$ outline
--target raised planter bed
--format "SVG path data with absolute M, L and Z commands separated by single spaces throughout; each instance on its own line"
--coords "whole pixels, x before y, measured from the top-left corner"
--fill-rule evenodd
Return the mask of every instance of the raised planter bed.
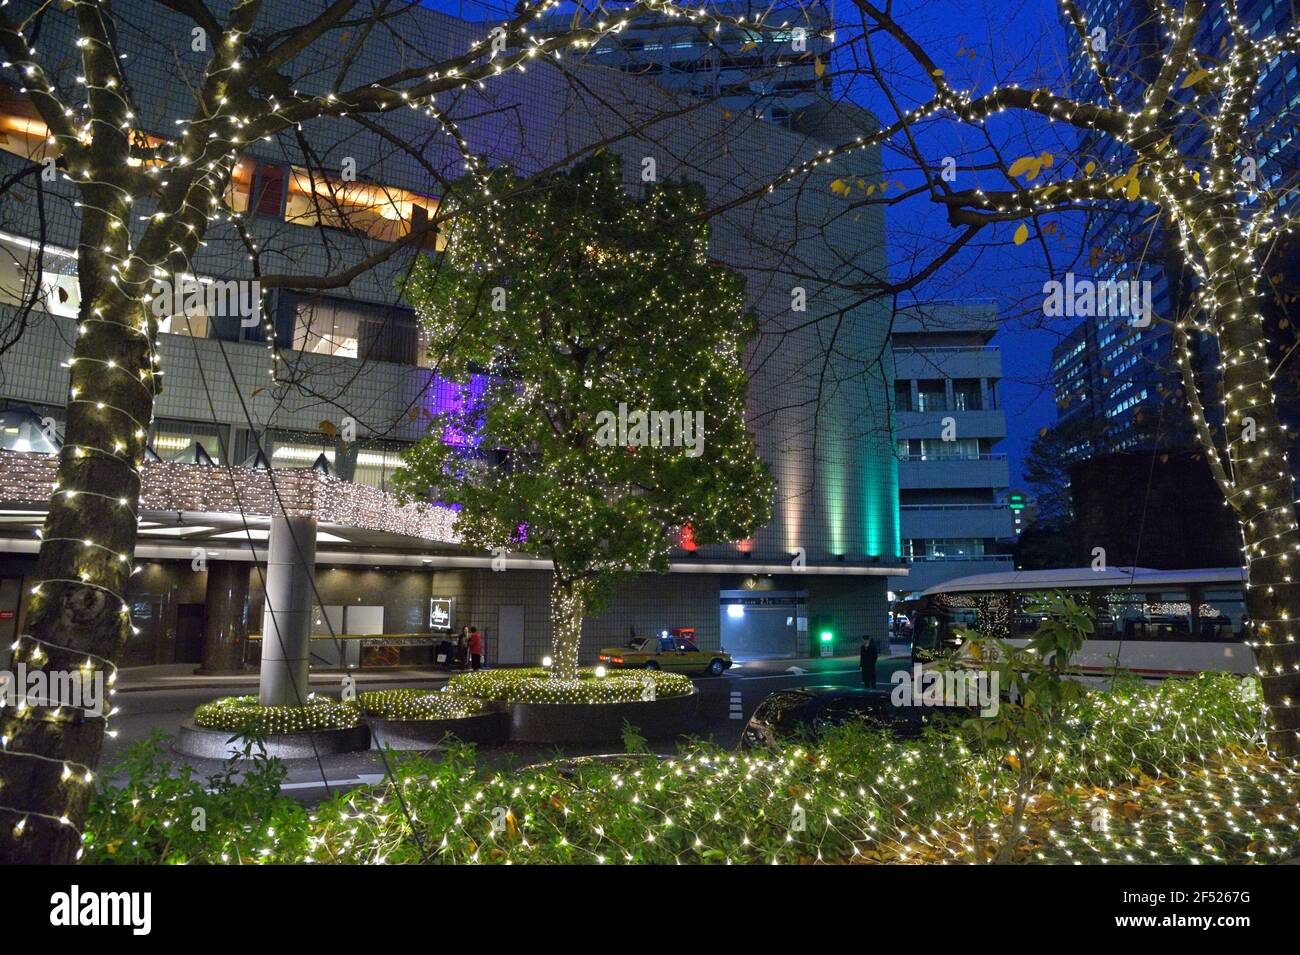
M 510 741 L 544 743 L 584 743 L 617 741 L 621 739 L 625 722 L 632 724 L 646 739 L 664 739 L 698 730 L 696 721 L 699 693 L 693 689 L 690 693 L 647 701 L 588 703 L 505 703 L 508 717 L 508 733 Z
M 366 717 L 365 722 L 370 727 L 373 748 L 391 747 L 398 750 L 428 750 L 450 737 L 466 743 L 497 743 L 506 740 L 507 715 L 497 710 L 453 719 L 411 719 L 403 720 Z
M 332 755 L 369 749 L 370 731 L 364 724 L 348 728 L 269 734 L 265 738 L 266 755 L 285 759 L 306 758 L 318 755 Z M 230 742 L 235 734 L 232 730 L 197 727 L 191 719 L 181 723 L 175 746 L 180 753 L 203 758 L 224 760 L 243 751 L 243 740 L 239 737 Z

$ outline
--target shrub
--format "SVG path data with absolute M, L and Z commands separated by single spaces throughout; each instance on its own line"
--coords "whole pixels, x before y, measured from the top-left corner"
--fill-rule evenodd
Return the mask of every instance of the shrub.
M 359 695 L 359 704 L 364 715 L 387 720 L 438 720 L 461 719 L 488 711 L 488 703 L 464 694 L 453 695 L 439 691 L 404 688 L 364 692 Z
M 479 671 L 453 677 L 447 688 L 447 693 L 455 697 L 468 697 L 480 700 L 510 703 L 615 703 L 640 701 L 646 698 L 647 681 L 652 681 L 656 698 L 685 695 L 693 691 L 691 681 L 685 675 L 653 671 L 612 671 L 603 677 L 597 677 L 593 668 L 580 670 L 578 680 L 556 680 L 543 668 Z
M 960 726 L 930 725 L 920 739 L 900 741 L 860 723 L 828 729 L 816 742 L 784 742 L 762 751 L 738 753 L 695 741 L 670 758 L 655 757 L 634 734 L 628 733 L 629 755 L 616 759 L 575 758 L 508 771 L 477 766 L 473 747 L 453 744 L 436 759 L 394 756 L 389 779 L 336 796 L 307 815 L 277 791 L 283 773 L 277 761 L 262 761 L 244 784 L 219 776 L 209 791 L 185 769 L 175 776 L 157 742 L 131 750 L 125 785 L 107 771 L 93 794 L 86 846 L 88 861 L 164 862 L 193 861 L 534 863 L 815 862 L 968 862 L 977 858 L 975 846 L 1012 809 L 1023 756 L 995 738 L 972 747 Z M 1129 681 L 1066 703 L 1030 785 L 1022 818 L 1025 831 L 1007 862 L 1264 862 L 1285 860 L 1300 851 L 1294 816 L 1300 772 L 1264 754 L 1258 681 L 1208 674 L 1149 687 Z M 190 828 L 195 808 L 206 808 L 206 830 Z
M 131 745 L 123 757 L 104 772 L 91 796 L 82 862 L 131 864 L 254 863 L 300 862 L 309 851 L 310 821 L 306 810 L 279 790 L 287 771 L 278 759 L 269 758 L 255 739 L 246 740 L 242 752 L 226 761 L 221 771 L 205 779 L 195 777 L 192 767 L 171 763 L 161 732 Z
M 232 731 L 241 735 L 264 736 L 277 734 L 351 728 L 358 725 L 361 707 L 354 701 L 338 701 L 312 694 L 303 706 L 262 706 L 254 696 L 223 697 L 200 706 L 194 712 L 194 723 L 199 727 Z

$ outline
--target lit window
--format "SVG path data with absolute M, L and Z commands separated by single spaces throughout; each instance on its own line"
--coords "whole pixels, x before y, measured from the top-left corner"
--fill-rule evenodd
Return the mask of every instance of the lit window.
M 284 220 L 293 223 L 314 225 L 362 234 L 384 241 L 395 241 L 409 234 L 413 228 L 424 224 L 437 209 L 438 201 L 403 189 L 355 182 L 346 182 L 298 167 L 291 168 Z M 435 248 L 436 239 L 425 244 Z

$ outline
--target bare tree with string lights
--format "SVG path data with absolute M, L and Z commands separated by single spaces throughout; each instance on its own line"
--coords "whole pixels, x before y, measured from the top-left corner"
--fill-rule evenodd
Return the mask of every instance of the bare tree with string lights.
M 1060 2 L 1064 21 L 1076 30 L 1099 91 L 1095 102 L 1046 87 L 1000 86 L 979 94 L 954 87 L 935 57 L 893 14 L 893 5 L 854 0 L 863 20 L 863 42 L 877 49 L 889 43 L 911 63 L 913 81 L 929 90 L 915 105 L 892 101 L 898 110 L 894 125 L 904 134 L 922 121 L 957 122 L 980 128 L 997 114 L 1018 113 L 1074 128 L 1097 152 L 1053 165 L 1051 157 L 1025 156 L 1004 170 L 1005 187 L 954 189 L 940 176 L 925 172 L 930 198 L 944 208 L 949 224 L 967 231 L 1012 224 L 1016 246 L 1042 234 L 1045 215 L 1140 205 L 1166 223 L 1177 242 L 1177 254 L 1196 279 L 1189 307 L 1171 317 L 1178 363 L 1197 439 L 1218 485 L 1238 519 L 1244 542 L 1250 636 L 1268 714 L 1268 745 L 1276 755 L 1300 755 L 1300 645 L 1295 638 L 1300 607 L 1300 580 L 1293 580 L 1300 544 L 1286 428 L 1278 413 L 1263 310 L 1268 293 L 1265 262 L 1277 244 L 1296 231 L 1296 214 L 1282 209 L 1295 194 L 1294 174 L 1272 189 L 1260 188 L 1249 132 L 1261 75 L 1278 58 L 1300 54 L 1300 27 L 1275 36 L 1252 36 L 1233 2 L 1216 5 L 1229 27 L 1217 47 L 1205 50 L 1210 8 L 1203 0 L 1153 4 L 1161 45 L 1152 78 L 1124 77 L 1140 85 L 1127 104 L 1116 93 L 1117 80 L 1094 40 L 1099 24 L 1089 23 L 1070 0 Z M 1207 413 L 1189 341 L 1193 331 L 1216 345 L 1222 408 Z M 914 142 L 909 154 L 929 168 Z

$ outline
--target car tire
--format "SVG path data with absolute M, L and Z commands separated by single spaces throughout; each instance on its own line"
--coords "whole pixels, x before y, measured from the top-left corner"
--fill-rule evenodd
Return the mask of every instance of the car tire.
M 659 670 L 660 666 L 657 662 L 652 660 L 647 662 L 644 668 L 647 670 Z
M 720 659 L 715 658 L 710 663 L 707 669 L 707 672 L 710 676 L 717 677 L 721 676 L 724 671 L 724 662 Z

